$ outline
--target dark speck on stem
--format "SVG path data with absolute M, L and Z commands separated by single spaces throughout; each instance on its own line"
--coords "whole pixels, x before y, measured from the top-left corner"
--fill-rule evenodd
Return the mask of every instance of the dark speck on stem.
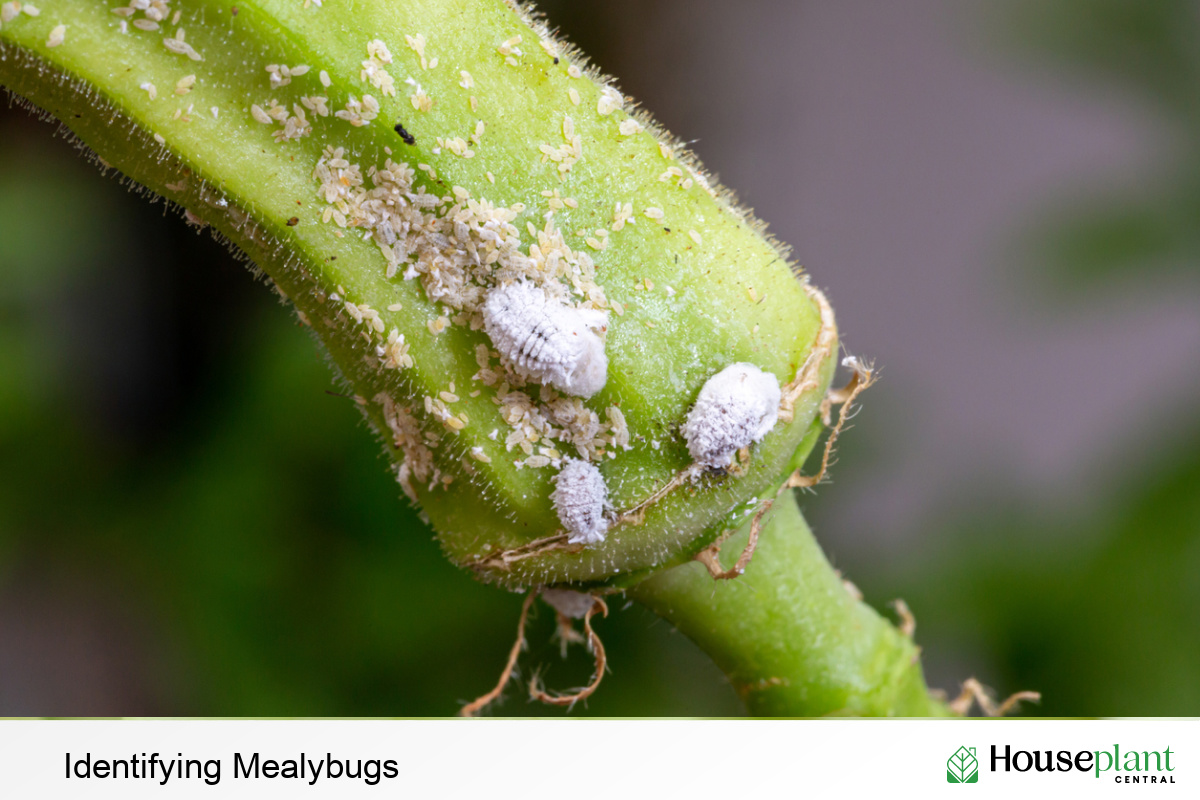
M 394 127 L 394 129 L 404 142 L 409 145 L 414 145 L 416 140 L 414 135 L 408 132 L 404 127 L 402 123 L 398 122 Z

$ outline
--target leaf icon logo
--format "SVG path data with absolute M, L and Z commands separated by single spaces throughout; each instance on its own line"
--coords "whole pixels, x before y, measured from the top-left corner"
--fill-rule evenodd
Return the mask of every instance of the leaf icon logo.
M 947 782 L 952 783 L 978 783 L 978 763 L 974 746 L 969 748 L 962 746 L 947 760 Z

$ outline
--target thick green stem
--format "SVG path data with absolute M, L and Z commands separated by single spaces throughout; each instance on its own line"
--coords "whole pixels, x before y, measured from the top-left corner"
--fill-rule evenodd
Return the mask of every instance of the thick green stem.
M 584 59 L 502 0 L 327 0 L 319 6 L 295 0 L 200 1 L 134 12 L 84 0 L 53 0 L 34 17 L 24 12 L 0 25 L 0 84 L 60 119 L 109 166 L 187 209 L 190 221 L 207 225 L 253 260 L 323 343 L 396 465 L 399 482 L 435 525 L 448 557 L 488 580 L 516 587 L 540 584 L 609 585 L 677 561 L 724 524 L 729 510 L 777 482 L 824 394 L 837 349 L 832 322 L 758 225 L 709 184 L 697 163 L 645 115 L 625 110 L 619 92 L 580 67 Z M 604 322 L 607 383 L 589 398 L 562 396 L 508 369 L 512 354 L 483 331 L 486 293 L 515 281 L 533 281 Z M 789 386 L 786 413 L 740 477 L 687 487 L 672 480 L 692 462 L 678 428 L 704 382 L 732 362 L 751 362 Z M 564 457 L 596 462 L 613 508 L 641 521 L 584 550 L 563 548 L 551 493 Z
M 714 581 L 701 563 L 693 562 L 659 573 L 630 590 L 631 596 L 672 623 L 710 655 L 727 676 L 753 715 L 777 716 L 873 715 L 882 716 L 948 716 L 946 705 L 931 696 L 925 686 L 916 644 L 851 593 L 826 559 L 801 514 L 792 492 L 779 497 L 763 524 L 756 554 L 745 573 L 735 580 Z M 749 523 L 723 549 L 723 561 L 730 565 L 746 545 Z

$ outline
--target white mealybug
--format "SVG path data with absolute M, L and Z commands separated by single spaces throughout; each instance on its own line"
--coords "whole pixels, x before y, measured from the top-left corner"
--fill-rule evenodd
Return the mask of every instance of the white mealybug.
M 551 499 L 561 522 L 568 533 L 568 543 L 592 544 L 603 542 L 608 526 L 605 511 L 607 504 L 607 489 L 604 479 L 597 467 L 586 461 L 567 458 L 561 471 L 553 478 L 555 486 Z
M 595 331 L 604 329 L 607 324 L 607 312 L 591 309 L 577 309 L 547 295 L 543 289 L 530 282 L 520 281 L 492 288 L 483 307 L 484 327 L 498 351 L 518 371 L 567 394 L 587 398 L 599 391 L 606 383 L 607 361 L 603 343 Z
M 690 454 L 699 465 L 719 469 L 727 467 L 738 450 L 762 439 L 771 431 L 777 419 L 781 390 L 775 376 L 747 363 L 735 363 L 715 374 L 705 383 L 682 429 Z

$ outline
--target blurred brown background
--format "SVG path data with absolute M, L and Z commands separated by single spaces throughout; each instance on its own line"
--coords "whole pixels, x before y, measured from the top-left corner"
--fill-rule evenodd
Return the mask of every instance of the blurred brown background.
M 914 609 L 930 683 L 953 691 L 972 673 L 999 690 L 1041 689 L 1046 700 L 1032 712 L 1059 715 L 1200 715 L 1200 188 L 1200 4 L 1170 0 L 659 2 L 555 0 L 541 8 L 764 218 L 834 301 L 847 349 L 875 359 L 883 374 L 842 447 L 833 480 L 804 503 L 826 551 L 878 608 L 899 595 Z M 48 125 L 10 107 L 0 110 L 0 643 L 0 714 L 446 715 L 494 682 L 512 637 L 520 599 L 477 584 L 445 563 L 429 533 L 404 506 L 354 408 L 336 396 L 318 350 L 263 287 L 215 244 L 90 166 Z M 717 715 L 740 712 L 737 698 L 699 651 L 649 614 L 633 606 L 601 623 L 613 672 L 582 714 Z M 524 664 L 546 664 L 551 685 L 579 684 L 591 665 L 579 652 L 561 664 L 543 613 Z M 501 714 L 552 713 L 513 691 Z

